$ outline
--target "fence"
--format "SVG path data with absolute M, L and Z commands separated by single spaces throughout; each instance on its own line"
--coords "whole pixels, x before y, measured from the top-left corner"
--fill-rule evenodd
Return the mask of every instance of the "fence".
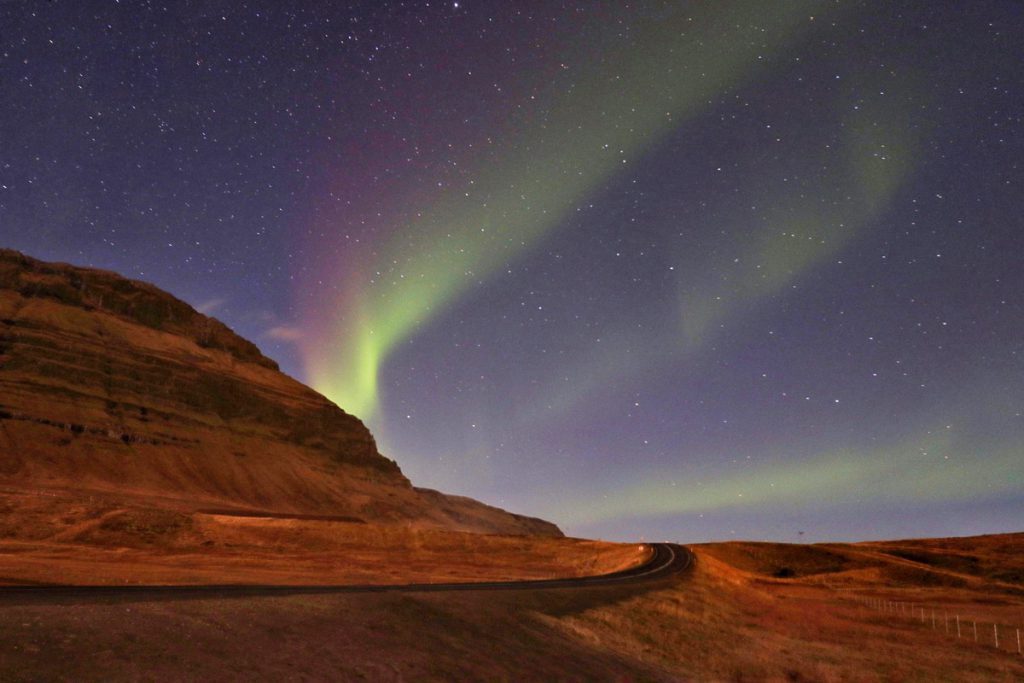
M 937 607 L 902 601 L 897 601 L 880 598 L 861 598 L 861 603 L 867 607 L 896 617 L 900 617 L 917 622 L 924 626 L 959 639 L 967 639 L 980 644 L 989 645 L 1006 652 L 1014 652 L 1023 656 L 1021 632 L 1020 628 L 992 622 L 980 622 L 975 619 L 962 618 L 960 613 L 947 608 Z

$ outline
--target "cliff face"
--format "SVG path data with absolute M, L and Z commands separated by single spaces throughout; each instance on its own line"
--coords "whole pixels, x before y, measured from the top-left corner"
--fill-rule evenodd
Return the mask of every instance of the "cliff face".
M 40 262 L 9 250 L 0 250 L 0 484 L 133 496 L 183 510 L 210 508 L 355 518 L 367 522 L 432 526 L 495 533 L 561 535 L 554 525 L 500 511 L 468 499 L 423 493 L 413 488 L 394 462 L 381 455 L 367 427 L 314 391 L 279 372 L 276 363 L 218 321 L 153 286 L 103 271 Z

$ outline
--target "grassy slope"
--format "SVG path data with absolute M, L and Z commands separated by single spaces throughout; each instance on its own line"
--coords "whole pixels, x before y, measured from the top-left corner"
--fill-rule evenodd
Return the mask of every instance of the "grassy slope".
M 0 492 L 0 584 L 62 583 L 67 584 L 129 584 L 261 583 L 274 584 L 390 583 L 543 578 L 611 572 L 642 561 L 646 555 L 638 546 L 544 537 L 480 535 L 421 526 L 377 525 L 341 520 L 253 517 L 175 509 L 162 500 L 157 508 L 124 496 L 68 495 L 57 489 L 31 494 L 21 489 Z

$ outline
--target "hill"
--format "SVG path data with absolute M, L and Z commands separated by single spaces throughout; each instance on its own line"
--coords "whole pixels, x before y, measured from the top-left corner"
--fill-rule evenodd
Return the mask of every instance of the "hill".
M 280 372 L 276 363 L 218 321 L 153 286 L 104 271 L 42 262 L 9 250 L 0 250 L 0 503 L 7 511 L 5 522 L 7 537 L 47 537 L 104 519 L 110 524 L 139 528 L 159 510 L 170 526 L 191 524 L 191 516 L 206 510 L 226 514 L 328 518 L 356 523 L 518 535 L 561 536 L 554 524 L 500 510 L 473 500 L 414 488 L 394 461 L 382 456 L 366 425 L 309 388 Z

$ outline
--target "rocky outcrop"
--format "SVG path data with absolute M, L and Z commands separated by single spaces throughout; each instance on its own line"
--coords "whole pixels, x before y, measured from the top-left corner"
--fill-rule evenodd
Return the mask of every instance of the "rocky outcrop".
M 209 507 L 351 517 L 369 522 L 434 526 L 491 533 L 561 535 L 554 525 L 500 511 L 472 500 L 415 490 L 393 461 L 382 456 L 364 424 L 309 388 L 278 371 L 276 363 L 218 321 L 153 286 L 104 271 L 42 262 L 8 250 L 0 250 L 0 483 L 107 492 L 153 500 L 170 507 L 201 509 Z

